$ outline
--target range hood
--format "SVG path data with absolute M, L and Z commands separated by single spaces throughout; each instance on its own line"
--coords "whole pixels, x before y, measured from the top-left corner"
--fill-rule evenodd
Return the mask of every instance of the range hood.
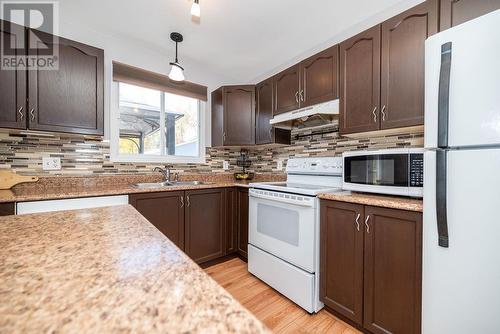
M 296 127 L 301 128 L 309 126 L 316 126 L 331 123 L 334 119 L 338 118 L 339 112 L 339 99 L 323 103 L 289 112 L 284 113 L 277 115 L 272 119 L 270 120 L 270 124 L 277 128 L 290 129 Z

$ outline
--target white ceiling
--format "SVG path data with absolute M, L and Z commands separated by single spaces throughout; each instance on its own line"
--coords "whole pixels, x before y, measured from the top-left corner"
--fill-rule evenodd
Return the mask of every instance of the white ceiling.
M 93 30 L 103 33 L 132 39 L 146 46 L 166 54 L 166 57 L 173 57 L 174 44 L 169 39 L 170 32 L 177 31 L 183 34 L 185 40 L 180 46 L 179 53 L 180 63 L 185 58 L 236 83 L 253 83 L 264 75 L 273 73 L 287 65 L 325 47 L 352 33 L 359 31 L 398 11 L 423 0 L 220 0 L 200 0 L 202 15 L 199 23 L 193 22 L 190 13 L 191 0 L 61 0 L 60 5 L 60 18 L 65 21 L 75 21 L 79 23 L 91 25 Z

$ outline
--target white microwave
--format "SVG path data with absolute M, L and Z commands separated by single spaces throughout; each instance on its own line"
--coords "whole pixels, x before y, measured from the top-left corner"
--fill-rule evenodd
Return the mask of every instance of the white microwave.
M 405 148 L 403 149 L 390 149 L 374 151 L 359 151 L 345 152 L 343 155 L 343 189 L 353 191 L 383 194 L 423 198 L 423 166 L 424 148 Z

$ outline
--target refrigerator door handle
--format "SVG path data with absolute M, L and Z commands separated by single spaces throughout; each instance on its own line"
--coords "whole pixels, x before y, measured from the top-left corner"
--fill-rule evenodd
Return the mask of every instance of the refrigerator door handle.
M 436 155 L 436 211 L 437 215 L 438 241 L 440 247 L 448 248 L 449 246 L 448 224 L 447 217 L 447 150 L 437 150 Z
M 438 108 L 438 148 L 448 148 L 448 131 L 449 113 L 450 91 L 451 64 L 452 56 L 452 42 L 447 42 L 441 46 L 441 63 L 439 83 Z

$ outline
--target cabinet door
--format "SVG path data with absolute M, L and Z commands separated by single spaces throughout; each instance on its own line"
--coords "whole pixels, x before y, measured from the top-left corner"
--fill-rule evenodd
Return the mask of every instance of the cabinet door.
M 249 217 L 249 202 L 248 189 L 239 188 L 238 191 L 238 252 L 242 257 L 247 258 L 248 256 L 248 233 L 249 227 L 248 223 Z
M 186 208 L 185 233 L 186 237 L 185 242 L 185 251 L 196 263 L 201 263 L 221 257 L 225 254 L 226 241 L 224 236 L 225 228 L 225 218 L 224 211 L 225 207 L 224 196 L 224 189 L 208 189 L 206 190 L 186 191 Z
M 500 0 L 441 0 L 440 23 L 440 30 L 442 31 L 491 12 L 500 9 Z
M 0 127 L 5 128 L 26 129 L 27 122 L 26 119 L 26 70 L 12 70 L 0 69 Z M 16 54 L 18 49 L 25 49 L 25 28 L 6 21 L 0 20 L 0 40 L 6 45 L 16 45 L 13 56 L 22 56 L 24 53 Z M 0 61 L 5 61 L 0 54 Z
M 430 36 L 436 33 L 438 29 L 438 0 L 429 0 L 401 14 L 390 19 L 382 24 L 381 100 L 381 128 L 385 129 L 420 125 L 424 125 L 424 96 L 425 74 L 425 40 Z
M 58 43 L 59 53 L 58 60 L 59 66 L 58 70 L 28 70 L 29 82 L 29 128 L 35 130 L 41 130 L 93 135 L 103 135 L 104 99 L 103 81 L 104 69 L 103 65 L 104 55 L 103 50 L 59 37 Z M 52 44 L 52 35 L 38 32 L 35 34 L 42 43 Z M 41 43 L 32 40 L 28 43 Z
M 300 93 L 301 103 L 301 107 L 305 107 L 328 101 L 333 100 L 338 98 L 339 66 L 339 47 L 336 45 L 315 55 L 305 60 L 300 64 L 301 72 L 301 89 Z
M 230 87 L 225 87 L 223 95 L 224 101 L 224 145 L 230 146 L 247 145 L 251 145 L 255 144 L 255 90 L 254 86 L 232 86 Z
M 364 327 L 373 333 L 396 333 L 415 334 L 420 333 L 421 321 L 422 231 L 422 217 L 420 213 L 372 207 L 365 207 L 366 224 L 365 229 L 364 309 Z
M 223 115 L 224 111 L 223 104 L 223 88 L 219 88 L 211 94 L 211 101 L 212 109 L 211 107 L 212 124 L 211 122 L 212 129 L 211 133 L 212 143 L 212 147 L 219 147 L 224 145 L 223 139 L 224 127 L 224 119 Z
M 380 49 L 381 29 L 378 25 L 351 38 L 340 44 L 341 81 L 340 108 L 340 130 L 341 134 L 354 133 L 379 130 L 380 80 Z
M 274 134 L 273 126 L 268 123 L 273 117 L 273 79 L 271 78 L 259 83 L 256 87 L 256 144 L 269 144 L 273 142 Z
M 237 190 L 234 188 L 227 188 L 225 193 L 226 199 L 226 233 L 225 231 L 226 239 L 226 254 L 234 253 L 237 252 L 237 238 L 238 230 L 237 226 L 238 222 L 237 216 L 238 212 L 237 205 Z
M 320 262 L 320 299 L 327 306 L 359 324 L 362 324 L 363 278 L 363 215 L 364 207 L 361 205 L 329 201 L 321 201 Z
M 297 64 L 276 75 L 274 78 L 275 100 L 275 107 L 274 113 L 275 115 L 294 110 L 300 108 L 299 92 L 300 86 L 300 65 Z
M 15 203 L 0 203 L 0 216 L 4 216 L 13 215 L 15 214 Z
M 150 222 L 168 238 L 177 245 L 180 249 L 184 250 L 184 192 L 178 191 L 176 192 L 148 193 L 146 194 L 131 194 L 129 197 L 129 203 L 133 206 Z

